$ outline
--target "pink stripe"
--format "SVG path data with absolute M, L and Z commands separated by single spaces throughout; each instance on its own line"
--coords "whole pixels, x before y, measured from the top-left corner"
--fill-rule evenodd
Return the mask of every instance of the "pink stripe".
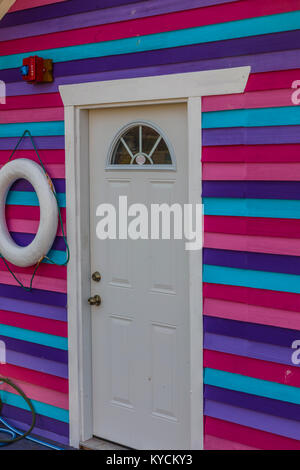
M 226 162 L 233 162 L 264 163 L 262 162 L 273 163 L 300 162 L 300 144 L 282 144 L 278 145 L 272 144 L 274 145 L 252 145 L 248 146 L 244 145 L 224 146 L 219 146 L 203 147 L 202 154 L 202 162 L 217 162 L 221 163 Z
M 206 232 L 204 235 L 204 246 L 208 248 L 214 248 L 234 250 L 265 253 L 285 255 L 291 255 L 300 256 L 300 239 L 294 239 L 274 237 L 266 237 L 242 235 L 215 233 L 210 233 Z
M 39 225 L 39 220 L 30 220 L 18 219 L 10 218 L 7 222 L 8 227 L 11 232 L 30 233 L 34 234 L 37 232 Z M 61 227 L 58 227 L 57 235 L 61 236 L 62 232 Z M 66 226 L 64 223 L 64 230 L 66 230 Z
M 62 321 L 48 319 L 31 315 L 24 315 L 16 312 L 0 310 L 0 323 L 21 328 L 39 332 L 43 333 L 52 334 L 58 336 L 67 337 L 67 323 Z
M 291 99 L 291 95 L 294 90 L 290 88 L 285 90 L 276 90 L 253 92 L 249 92 L 242 94 L 219 96 L 215 96 L 203 97 L 203 112 L 233 109 L 252 108 L 277 107 L 284 106 L 293 106 Z
M 244 357 L 232 354 L 209 350 L 205 349 L 204 352 L 204 367 L 211 368 L 223 371 L 255 378 L 290 386 L 299 387 L 300 385 L 300 371 L 298 367 L 288 365 L 284 365 L 262 360 L 253 359 L 248 357 Z
M 203 163 L 203 180 L 250 180 L 267 181 L 271 180 L 286 181 L 300 181 L 300 163 L 265 163 L 261 164 L 253 163 Z
M 37 274 L 34 278 L 33 287 L 37 289 L 45 290 L 54 292 L 67 293 L 67 284 L 66 280 L 46 277 L 42 277 Z M 8 271 L 6 272 L 0 271 L 0 283 L 4 284 L 17 286 L 19 285 L 12 275 Z M 17 274 L 18 279 L 26 286 L 29 287 L 31 278 L 33 276 L 26 274 Z
M 18 11 L 32 8 L 51 4 L 55 3 L 59 3 L 67 0 L 17 0 L 12 6 L 9 11 L 9 13 L 11 13 L 15 11 Z
M 251 445 L 258 449 L 271 450 L 300 450 L 300 442 L 296 440 L 280 436 L 263 431 L 232 423 L 215 418 L 205 417 L 205 433 L 218 437 L 223 438 L 246 445 L 252 444 Z
M 245 0 L 242 2 L 230 3 L 184 11 L 120 22 L 78 29 L 7 41 L 1 41 L 0 46 L 2 55 L 8 55 L 23 52 L 27 52 L 52 48 L 58 48 L 97 42 L 98 41 L 106 41 L 151 34 L 196 27 L 236 20 L 297 10 L 299 7 L 298 0 L 289 0 L 289 4 L 284 4 L 276 3 L 272 0 L 265 0 L 259 5 L 251 0 Z
M 0 366 L 1 376 L 8 377 L 29 383 L 34 384 L 38 386 L 42 383 L 47 389 L 56 390 L 62 393 L 68 393 L 68 380 L 63 378 L 58 377 L 46 373 L 40 372 L 25 368 L 9 364 L 1 364 Z
M 300 330 L 300 313 L 281 309 L 257 306 L 248 304 L 223 300 L 208 298 L 204 298 L 204 314 L 208 316 L 218 317 L 228 319 L 267 325 L 284 328 L 290 328 L 296 330 Z
M 14 380 L 14 381 L 30 399 L 34 400 L 51 405 L 64 409 L 68 409 L 68 396 L 67 394 L 52 390 L 28 383 L 18 380 Z M 18 392 L 11 387 L 7 384 L 0 385 L 0 390 L 5 390 L 11 393 L 18 395 Z
M 209 283 L 203 282 L 203 293 L 204 297 L 238 302 L 270 308 L 280 309 L 279 308 L 299 313 L 300 309 L 300 295 L 291 293 L 275 291 L 269 291 L 262 289 L 244 287 Z
M 39 154 L 44 164 L 64 164 L 65 158 L 65 150 L 39 150 Z M 39 162 L 38 158 L 34 150 L 20 150 L 15 152 L 14 158 L 22 157 L 31 159 L 37 162 Z M 0 150 L 0 164 L 3 164 L 7 162 L 13 150 Z M 4 110 L 0 113 L 5 112 Z
M 47 172 L 51 178 L 65 178 L 65 168 L 63 164 L 46 164 L 44 165 Z M 0 169 L 2 166 L 4 165 L 0 165 Z
M 205 435 L 204 438 L 204 449 L 207 450 L 259 450 L 256 448 L 252 447 L 224 439 L 209 435 Z
M 65 266 L 58 266 L 50 264 L 41 263 L 38 269 L 37 273 L 39 276 L 54 277 L 60 279 L 66 280 L 67 276 L 67 270 Z M 16 266 L 10 263 L 8 263 L 13 272 L 23 275 L 23 274 L 32 275 L 36 266 L 34 266 L 24 268 Z M 0 272 L 2 271 L 7 272 L 7 268 L 3 260 L 0 260 Z
M 51 108 L 31 109 L 29 110 L 25 109 L 19 110 L 15 110 L 1 111 L 0 116 L 0 123 L 11 123 L 34 122 L 53 121 L 64 120 L 64 109 L 60 107 L 61 108 Z

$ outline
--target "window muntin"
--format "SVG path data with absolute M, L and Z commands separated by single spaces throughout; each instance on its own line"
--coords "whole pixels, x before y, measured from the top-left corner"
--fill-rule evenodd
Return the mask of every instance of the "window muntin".
M 140 123 L 132 123 L 120 132 L 115 139 L 111 147 L 108 160 L 108 168 L 113 169 L 171 169 L 175 169 L 174 160 L 171 155 L 170 146 L 167 144 L 166 139 L 158 128 L 148 123 L 138 122 Z

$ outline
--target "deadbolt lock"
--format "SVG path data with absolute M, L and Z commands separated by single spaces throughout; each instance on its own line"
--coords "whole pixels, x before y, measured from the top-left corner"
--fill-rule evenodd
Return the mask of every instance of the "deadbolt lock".
M 101 278 L 101 274 L 97 271 L 93 273 L 92 276 L 92 280 L 96 282 L 100 282 Z
M 98 295 L 94 295 L 94 296 L 89 298 L 88 301 L 88 303 L 92 306 L 100 306 L 101 302 L 101 297 Z

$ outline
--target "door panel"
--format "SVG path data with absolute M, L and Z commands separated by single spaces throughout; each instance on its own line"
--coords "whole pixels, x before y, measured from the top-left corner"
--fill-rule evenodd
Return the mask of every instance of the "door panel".
M 90 176 L 91 270 L 101 272 L 101 283 L 91 282 L 91 295 L 98 294 L 103 298 L 101 306 L 92 308 L 93 407 L 94 435 L 137 449 L 180 449 L 189 447 L 189 342 L 188 259 L 183 240 L 129 240 L 99 240 L 96 236 L 96 225 L 100 218 L 96 216 L 96 208 L 101 203 L 112 203 L 117 209 L 119 196 L 128 196 L 128 204 L 143 203 L 150 209 L 150 204 L 187 203 L 187 129 L 186 104 L 167 104 L 94 110 L 90 111 Z M 176 158 L 176 170 L 143 168 L 133 169 L 106 169 L 106 161 L 111 143 L 120 129 L 132 121 L 147 121 L 161 128 L 171 144 Z

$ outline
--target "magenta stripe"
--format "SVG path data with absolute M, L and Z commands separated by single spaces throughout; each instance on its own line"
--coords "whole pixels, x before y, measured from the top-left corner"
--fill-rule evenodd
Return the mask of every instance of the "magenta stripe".
M 19 38 L 29 37 L 41 34 L 41 30 L 45 34 L 62 31 L 77 29 L 79 24 L 81 28 L 130 20 L 151 16 L 164 14 L 172 12 L 181 11 L 183 8 L 182 0 L 148 0 L 133 4 L 124 5 L 117 7 L 86 12 L 78 14 L 73 13 L 66 17 L 59 17 L 32 23 L 26 23 L 21 25 L 2 28 L 0 30 L 0 41 L 13 40 Z M 188 5 L 184 5 L 184 10 L 187 10 L 226 3 L 232 3 L 239 0 L 189 0 Z
M 252 54 L 268 53 L 286 50 L 297 49 L 300 39 L 300 30 L 290 31 L 271 34 L 261 36 L 261 35 L 222 41 L 210 42 L 203 44 L 196 44 L 185 46 L 142 52 L 96 58 L 91 58 L 55 63 L 55 77 L 77 74 L 81 69 L 85 74 L 97 71 L 106 71 L 135 68 L 138 67 L 146 67 L 156 65 L 161 65 L 212 59 L 226 56 L 231 57 Z M 1 71 L 0 75 L 2 80 L 7 83 L 11 82 L 18 81 L 20 74 L 19 69 L 6 69 Z
M 60 307 L 52 305 L 48 305 L 36 303 L 20 300 L 14 298 L 10 298 L 0 297 L 0 304 L 2 310 L 10 311 L 23 314 L 36 316 L 38 317 L 56 320 L 63 321 L 67 321 L 67 309 L 63 307 Z
M 300 49 L 295 50 L 267 53 L 225 58 L 206 60 L 176 64 L 159 65 L 150 67 L 139 68 L 137 63 L 137 68 L 87 74 L 68 76 L 59 78 L 52 84 L 38 84 L 33 87 L 28 87 L 26 83 L 20 82 L 8 83 L 6 91 L 7 96 L 25 95 L 45 93 L 53 93 L 58 91 L 58 86 L 60 85 L 99 81 L 159 75 L 217 69 L 228 68 L 228 67 L 251 66 L 251 72 L 255 73 L 280 70 L 295 69 L 295 64 L 300 63 Z

